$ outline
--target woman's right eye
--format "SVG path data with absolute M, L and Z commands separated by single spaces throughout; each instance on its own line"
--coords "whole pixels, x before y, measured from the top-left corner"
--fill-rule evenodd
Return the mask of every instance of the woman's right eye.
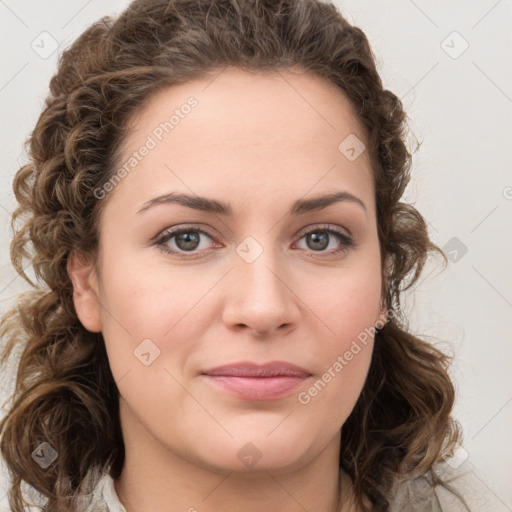
M 196 251 L 203 251 L 208 249 L 199 247 L 203 236 L 212 239 L 212 237 L 205 231 L 199 228 L 183 227 L 184 228 L 173 229 L 164 231 L 157 239 L 154 244 L 167 253 L 176 255 L 179 257 L 184 257 L 197 256 Z M 191 252 L 190 256 L 186 255 Z

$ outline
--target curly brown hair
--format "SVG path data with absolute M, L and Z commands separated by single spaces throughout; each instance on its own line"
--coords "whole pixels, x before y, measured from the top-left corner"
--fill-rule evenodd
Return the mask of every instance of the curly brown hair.
M 88 332 L 80 323 L 73 305 L 73 287 L 66 267 L 71 252 L 95 255 L 98 245 L 98 219 L 107 199 L 98 201 L 93 191 L 110 180 L 117 166 L 131 117 L 159 90 L 233 66 L 248 70 L 279 70 L 297 66 L 336 85 L 349 99 L 367 131 L 374 178 L 379 240 L 382 256 L 383 292 L 388 308 L 394 312 L 389 322 L 376 333 L 375 346 L 367 381 L 354 409 L 343 426 L 340 465 L 351 476 L 358 503 L 365 511 L 363 497 L 368 496 L 377 511 L 388 511 L 392 486 L 399 475 L 421 475 L 429 472 L 445 450 L 460 439 L 460 428 L 451 415 L 455 390 L 447 372 L 449 358 L 432 345 L 408 332 L 399 297 L 417 281 L 430 253 L 444 254 L 430 239 L 425 221 L 414 207 L 399 201 L 410 179 L 411 154 L 406 143 L 406 117 L 399 97 L 383 87 L 368 40 L 362 30 L 348 23 L 334 5 L 318 0 L 136 0 L 117 17 L 105 17 L 91 25 L 60 57 L 57 73 L 53 76 L 45 106 L 28 141 L 29 163 L 18 169 L 13 186 L 19 205 L 13 215 L 13 229 L 21 221 L 11 243 L 11 259 L 16 270 L 33 286 L 4 317 L 1 334 L 5 342 L 1 360 L 4 365 L 16 344 L 23 347 L 18 366 L 12 404 L 0 425 L 1 451 L 12 478 L 8 501 L 14 512 L 25 511 L 22 484 L 26 483 L 47 498 L 46 511 L 76 510 L 90 468 L 109 471 L 114 479 L 118 477 L 124 464 L 124 447 L 119 418 L 119 393 L 111 372 L 101 333 Z M 54 463 L 43 471 L 30 456 L 40 443 L 47 442 L 59 453 Z M 36 283 L 23 271 L 27 261 L 34 267 Z

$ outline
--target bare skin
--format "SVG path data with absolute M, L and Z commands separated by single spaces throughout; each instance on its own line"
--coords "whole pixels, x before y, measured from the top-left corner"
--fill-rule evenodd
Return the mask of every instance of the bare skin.
M 99 258 L 94 262 L 75 254 L 68 266 L 74 285 L 74 303 L 81 322 L 90 331 L 103 333 L 111 368 L 121 395 L 120 413 L 127 460 L 114 487 L 127 512 L 234 511 L 328 512 L 357 510 L 349 503 L 350 482 L 345 475 L 340 486 L 339 454 L 341 428 L 358 399 L 368 371 L 373 347 L 372 335 L 355 348 L 356 337 L 386 318 L 381 299 L 381 255 L 378 241 L 373 179 L 366 150 L 352 162 L 337 146 L 352 133 L 366 144 L 364 131 L 346 97 L 323 79 L 296 70 L 253 74 L 230 68 L 217 75 L 162 90 L 145 105 L 132 122 L 134 130 L 124 144 L 124 162 L 147 141 L 147 137 L 191 96 L 198 104 L 107 193 L 100 225 Z M 241 361 L 294 363 L 308 373 L 286 396 L 254 400 L 231 392 L 203 373 L 212 368 Z M 173 202 L 147 203 L 162 195 L 178 192 L 229 203 L 233 215 L 201 211 Z M 357 198 L 339 200 L 320 210 L 289 214 L 293 202 L 343 191 Z M 187 228 L 188 239 L 164 234 L 172 228 Z M 346 238 L 339 239 L 330 229 L 339 230 Z

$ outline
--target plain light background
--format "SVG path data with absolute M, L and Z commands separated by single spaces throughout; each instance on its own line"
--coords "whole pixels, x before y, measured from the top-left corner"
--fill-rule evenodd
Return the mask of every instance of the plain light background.
M 438 344 L 456 357 L 451 371 L 458 391 L 455 413 L 464 430 L 462 461 L 499 500 L 503 511 L 512 511 L 512 444 L 510 440 L 512 421 L 512 325 L 512 227 L 512 58 L 511 1 L 399 0 L 348 0 L 334 2 L 351 22 L 362 28 L 370 40 L 385 87 L 401 97 L 410 118 L 410 128 L 422 145 L 413 157 L 412 180 L 404 199 L 414 204 L 428 221 L 432 240 L 442 248 L 451 261 L 444 272 L 434 260 L 406 299 L 412 331 Z M 0 0 L 0 102 L 1 108 L 0 243 L 0 314 L 13 304 L 16 294 L 27 289 L 22 279 L 17 277 L 9 262 L 10 214 L 15 205 L 11 184 L 15 171 L 27 161 L 22 146 L 41 112 L 51 76 L 55 73 L 58 54 L 95 19 L 122 11 L 129 1 Z M 13 374 L 1 375 L 2 403 L 11 391 Z M 6 477 L 0 474 L 0 501 L 7 486 Z

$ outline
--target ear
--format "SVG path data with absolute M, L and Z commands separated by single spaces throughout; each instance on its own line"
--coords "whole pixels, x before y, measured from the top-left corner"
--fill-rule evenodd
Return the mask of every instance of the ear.
M 378 316 L 376 317 L 374 326 L 379 329 L 381 329 L 389 320 L 387 314 L 387 307 L 383 306 L 380 310 Z
M 389 306 L 386 302 L 385 291 L 385 284 L 389 278 L 391 274 L 392 268 L 392 260 L 390 255 L 387 255 L 384 262 L 383 269 L 383 275 L 382 292 L 380 304 L 380 309 L 377 316 L 375 320 L 375 327 L 382 328 L 389 320 Z
M 82 324 L 88 331 L 95 332 L 101 332 L 102 328 L 100 312 L 99 293 L 97 275 L 93 262 L 89 261 L 84 255 L 72 253 L 68 259 L 67 266 L 67 271 L 73 286 L 73 300 L 76 312 L 79 319 Z

